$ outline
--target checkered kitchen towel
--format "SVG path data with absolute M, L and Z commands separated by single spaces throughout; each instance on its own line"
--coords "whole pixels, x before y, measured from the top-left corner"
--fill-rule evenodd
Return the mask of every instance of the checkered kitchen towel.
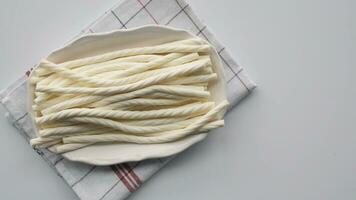
M 147 24 L 160 24 L 185 29 L 207 40 L 215 46 L 222 61 L 225 70 L 228 89 L 228 98 L 231 104 L 231 108 L 254 89 L 255 85 L 246 75 L 243 70 L 230 56 L 226 50 L 215 38 L 207 28 L 195 15 L 188 4 L 182 0 L 124 0 L 107 12 L 86 29 L 78 36 L 90 32 L 99 32 L 108 31 L 116 29 L 125 29 Z M 168 158 L 147 160 L 139 162 L 120 164 L 112 166 L 102 167 L 92 166 L 85 164 L 73 162 L 64 159 L 59 155 L 53 154 L 46 150 L 37 150 L 37 153 L 43 157 L 67 183 L 81 199 L 91 199 L 96 200 L 103 199 L 107 200 L 112 199 L 125 199 L 129 194 L 133 192 L 145 181 L 167 163 L 173 156 Z M 24 135 L 27 140 L 35 136 L 29 117 L 26 110 L 26 83 L 29 73 L 23 76 L 0 94 L 1 102 L 6 109 L 8 118 L 20 132 Z

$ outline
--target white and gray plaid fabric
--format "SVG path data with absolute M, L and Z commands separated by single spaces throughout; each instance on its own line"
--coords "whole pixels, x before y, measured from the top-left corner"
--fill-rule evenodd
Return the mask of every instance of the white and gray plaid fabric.
M 235 62 L 227 51 L 224 46 L 219 43 L 209 30 L 196 16 L 189 5 L 184 0 L 126 0 L 121 2 L 110 10 L 81 32 L 77 37 L 88 32 L 102 32 L 117 29 L 125 29 L 147 24 L 160 24 L 185 29 L 207 40 L 215 46 L 222 61 L 224 67 L 228 89 L 228 98 L 231 104 L 231 108 L 247 95 L 255 88 L 255 84 L 247 77 L 242 67 Z M 174 156 L 166 158 L 147 160 L 139 162 L 120 164 L 112 166 L 102 167 L 92 166 L 85 164 L 73 162 L 67 160 L 58 155 L 53 154 L 46 150 L 37 150 L 37 153 L 43 157 L 48 163 L 67 183 L 81 199 L 89 200 L 110 199 L 125 199 L 129 194 L 133 192 L 145 181 L 168 162 Z M 29 71 L 0 94 L 1 103 L 6 109 L 8 118 L 20 132 L 24 135 L 27 140 L 35 136 L 26 108 L 26 83 L 29 73 Z

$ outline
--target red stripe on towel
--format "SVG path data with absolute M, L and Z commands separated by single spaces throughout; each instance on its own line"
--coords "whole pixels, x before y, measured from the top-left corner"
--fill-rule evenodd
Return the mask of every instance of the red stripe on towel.
M 133 178 L 136 182 L 138 186 L 141 185 L 142 182 L 141 181 L 137 174 L 135 173 L 134 168 L 131 168 L 127 163 L 123 163 L 125 164 L 121 164 L 128 170 L 129 173 Z
M 122 180 L 122 182 L 130 192 L 134 192 L 135 190 L 130 184 L 126 178 L 123 173 L 120 169 L 118 169 L 116 165 L 111 166 L 112 169 L 119 179 L 121 182 Z
M 138 188 L 138 184 L 133 180 L 129 174 L 129 172 L 126 168 L 119 164 L 116 166 L 123 172 L 125 177 L 126 177 L 129 182 L 130 180 L 131 185 L 133 185 L 135 190 Z

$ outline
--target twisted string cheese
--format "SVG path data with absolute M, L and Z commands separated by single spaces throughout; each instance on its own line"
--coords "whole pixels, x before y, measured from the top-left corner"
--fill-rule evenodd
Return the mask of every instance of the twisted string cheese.
M 59 93 L 72 93 L 81 94 L 104 95 L 111 95 L 121 93 L 125 93 L 129 92 L 149 86 L 169 79 L 173 77 L 182 76 L 196 71 L 204 67 L 209 64 L 209 60 L 204 60 L 200 62 L 193 63 L 189 66 L 185 66 L 178 69 L 174 71 L 165 72 L 134 83 L 115 87 L 116 86 L 108 87 L 101 87 L 97 88 L 85 87 L 69 87 L 65 88 L 61 87 L 39 86 L 35 88 L 40 92 Z M 103 82 L 97 81 L 92 82 L 98 84 L 96 85 L 101 85 L 105 82 L 104 86 L 109 82 L 102 81 Z M 110 85 L 117 85 L 121 82 L 109 81 Z
M 85 64 L 82 63 L 86 63 L 88 64 L 92 63 L 91 67 L 100 61 L 103 61 L 110 60 L 111 57 L 123 57 L 129 55 L 133 55 L 141 53 L 149 52 L 151 48 L 151 51 L 160 51 L 160 48 L 167 48 L 165 49 L 173 48 L 175 47 L 171 44 L 184 44 L 205 43 L 200 40 L 196 39 L 188 39 L 190 40 L 185 40 L 171 43 L 170 44 L 159 45 L 154 47 L 140 48 L 131 49 L 118 51 L 110 53 L 95 57 L 96 56 L 83 59 L 62 63 L 61 66 L 71 68 L 76 67 L 76 65 L 72 63 L 76 63 L 80 66 Z M 38 84 L 49 84 L 52 82 L 57 84 L 56 75 L 50 75 L 49 77 L 44 80 L 43 80 Z M 45 100 L 46 96 L 42 95 L 44 96 L 40 97 L 36 100 L 37 102 L 38 103 Z M 203 48 L 195 50 L 198 52 L 200 51 L 206 51 L 208 46 L 206 45 L 205 44 L 205 49 Z M 193 47 L 192 46 L 188 47 L 187 47 L 185 51 L 189 51 L 189 49 L 193 49 L 190 51 L 195 52 Z M 39 71 L 42 68 L 38 68 Z
M 209 100 L 210 96 L 209 87 L 218 77 L 213 69 L 209 54 L 211 49 L 208 43 L 198 37 L 193 39 L 181 40 L 158 45 L 119 50 L 89 57 L 73 60 L 61 63 L 54 63 L 47 60 L 42 60 L 31 76 L 30 82 L 34 88 L 34 98 L 32 107 L 34 114 L 39 136 L 30 141 L 31 145 L 37 148 L 47 148 L 56 153 L 63 153 L 99 143 L 133 143 L 146 144 L 172 142 L 186 137 L 192 134 L 200 134 L 224 125 L 221 115 L 228 106 L 228 102 L 224 101 L 217 105 Z
M 96 78 L 103 78 L 116 79 L 121 71 L 115 71 L 103 72 L 110 69 L 113 67 L 117 68 L 119 66 L 121 67 L 134 64 L 137 65 L 137 63 L 122 63 L 113 63 L 94 68 L 91 70 L 87 70 L 79 68 L 72 70 L 73 72 L 81 74 L 85 77 L 88 76 L 93 76 Z M 199 56 L 197 53 L 193 53 L 181 57 L 162 65 L 161 68 L 179 65 L 187 63 L 195 60 L 199 58 Z M 156 70 L 152 70 L 132 76 L 121 78 L 119 79 L 124 82 L 131 83 L 141 80 L 157 72 L 161 69 Z M 69 79 L 62 79 L 58 78 L 48 85 L 53 86 L 54 85 L 64 87 L 62 86 L 67 86 L 73 83 L 73 81 Z M 51 97 L 51 94 L 41 94 L 36 97 L 35 103 L 41 103 L 50 97 Z M 148 61 L 154 61 L 153 59 Z M 151 63 L 146 63 L 147 65 Z M 81 73 L 80 69 L 83 71 Z
M 59 120 L 63 120 L 68 119 L 74 117 L 99 117 L 103 118 L 126 119 L 145 119 L 163 117 L 179 117 L 194 114 L 192 113 L 202 112 L 206 111 L 212 108 L 214 104 L 213 102 L 208 102 L 204 103 L 195 103 L 178 107 L 168 109 L 164 109 L 148 111 L 131 111 L 111 110 L 97 109 L 83 108 L 79 108 L 69 109 L 52 114 L 47 115 L 40 117 L 36 118 L 36 123 L 40 124 L 53 121 Z
M 175 95 L 187 97 L 191 98 L 194 97 L 205 98 L 209 97 L 209 93 L 204 91 L 198 91 L 194 89 L 187 88 L 174 86 L 156 85 L 148 87 L 124 94 L 120 94 L 112 96 L 80 96 L 76 98 L 71 98 L 66 101 L 52 105 L 47 108 L 44 108 L 43 112 L 46 114 L 66 109 L 75 107 L 79 107 L 86 104 L 90 104 L 95 102 L 94 107 L 105 106 L 117 102 L 133 99 L 138 97 L 142 97 L 153 94 L 160 97 L 169 95 Z M 160 94 L 163 93 L 163 95 Z M 167 97 L 173 97 L 169 96 Z

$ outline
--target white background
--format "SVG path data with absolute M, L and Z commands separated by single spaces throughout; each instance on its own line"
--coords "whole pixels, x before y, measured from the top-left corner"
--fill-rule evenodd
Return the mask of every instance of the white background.
M 234 0 L 216 1 L 192 0 L 190 3 L 199 16 L 204 19 L 210 28 L 260 87 L 226 116 L 226 127 L 221 129 L 204 141 L 180 155 L 131 196 L 131 199 L 241 199 L 246 200 L 259 199 L 288 200 L 306 199 L 310 200 L 319 199 L 356 200 L 356 55 L 356 0 L 290 0 L 250 1 Z M 67 41 L 114 4 L 117 0 L 64 0 L 60 1 L 36 0 L 27 1 L 19 0 L 1 0 L 0 15 L 0 88 L 5 88 L 29 68 L 28 63 L 35 63 L 51 51 Z M 0 119 L 0 199 L 76 199 L 75 195 L 70 189 L 37 154 L 32 151 L 25 141 L 1 114 Z

